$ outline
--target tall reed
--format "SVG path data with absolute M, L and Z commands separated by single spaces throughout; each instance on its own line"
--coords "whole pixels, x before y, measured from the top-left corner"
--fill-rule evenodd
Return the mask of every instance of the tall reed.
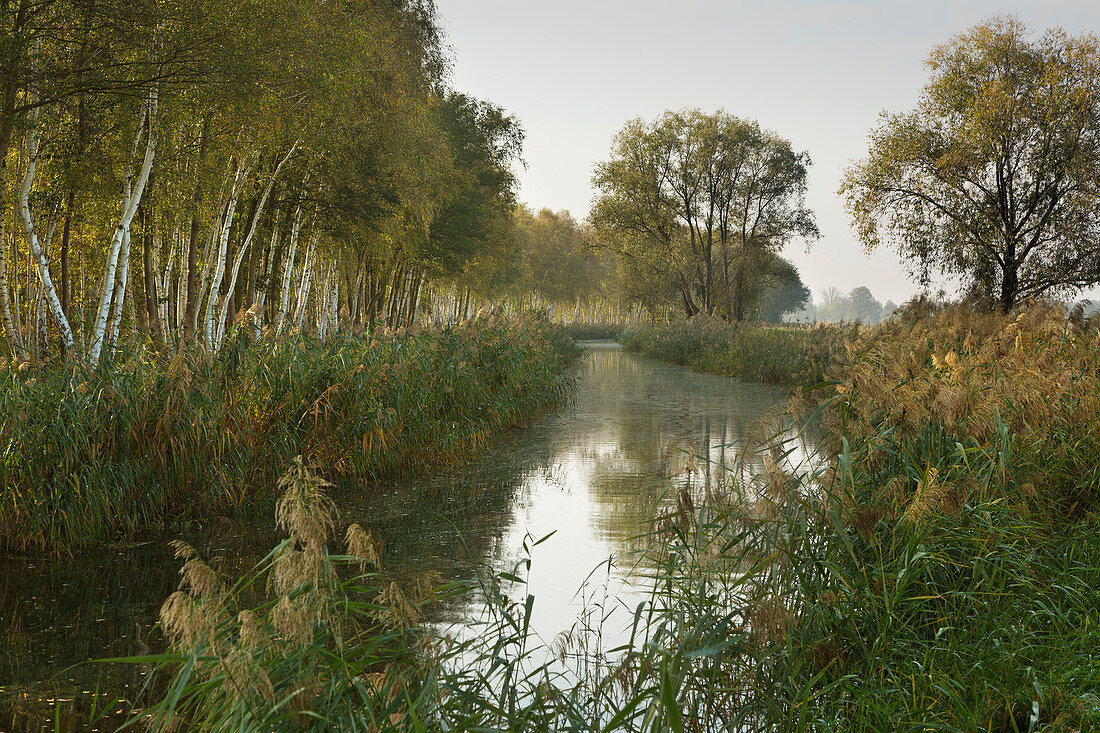
M 404 651 L 396 668 L 409 691 L 386 724 L 401 730 L 486 730 L 1081 731 L 1100 727 L 1100 667 L 1094 653 L 1100 641 L 1100 539 L 1094 466 L 1100 463 L 1096 432 L 1098 330 L 1079 315 L 1038 307 L 1009 319 L 976 315 L 962 308 L 904 318 L 852 340 L 842 378 L 827 386 L 811 417 L 823 426 L 825 454 L 803 465 L 792 464 L 793 442 L 778 429 L 756 476 L 729 466 L 729 483 L 719 490 L 671 495 L 642 539 L 647 596 L 625 620 L 596 607 L 566 636 L 545 646 L 529 627 L 535 600 L 523 583 L 535 543 L 514 570 L 486 572 L 478 591 L 485 608 L 472 632 L 448 641 L 428 627 L 394 642 Z M 193 688 L 193 696 L 165 697 L 167 703 L 221 711 L 222 688 Z M 627 626 L 628 641 L 609 650 L 604 641 L 606 619 Z M 316 692 L 310 710 L 328 698 Z M 208 718 L 218 730 L 225 716 Z
M 722 319 L 698 316 L 686 321 L 629 327 L 622 332 L 619 339 L 625 347 L 652 357 L 684 365 L 693 369 L 746 380 L 793 386 L 815 385 L 829 378 L 843 355 L 846 341 L 858 331 L 857 326 L 762 326 L 733 323 Z
M 265 490 L 297 454 L 324 466 L 332 480 L 346 484 L 417 473 L 484 449 L 496 434 L 566 400 L 574 378 L 567 366 L 577 350 L 564 335 L 534 323 L 478 322 L 434 332 L 381 331 L 368 337 L 341 337 L 326 343 L 299 336 L 252 343 L 247 327 L 213 359 L 183 351 L 165 365 L 140 352 L 91 372 L 80 367 L 26 369 L 21 366 L 0 373 L 0 446 L 0 550 L 63 552 L 88 543 L 130 537 L 170 520 L 223 513 Z

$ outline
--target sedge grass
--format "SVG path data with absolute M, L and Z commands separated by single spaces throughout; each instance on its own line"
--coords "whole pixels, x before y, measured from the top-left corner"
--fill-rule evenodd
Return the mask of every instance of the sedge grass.
M 634 610 L 628 643 L 606 651 L 599 641 L 568 640 L 580 666 L 566 671 L 529 630 L 533 598 L 523 590 L 520 572 L 487 573 L 481 587 L 487 619 L 467 641 L 449 646 L 424 627 L 411 637 L 377 636 L 403 650 L 389 671 L 410 686 L 391 718 L 361 717 L 353 725 L 378 730 L 873 731 L 1085 731 L 1100 727 L 1100 536 L 1093 466 L 1100 462 L 1091 410 L 1097 404 L 1096 329 L 1055 310 L 1039 309 L 1011 319 L 978 317 L 961 310 L 893 323 L 849 344 L 846 370 L 818 404 L 826 454 L 806 467 L 790 466 L 790 438 L 773 440 L 763 473 L 744 480 L 738 466 L 729 467 L 726 490 L 676 497 L 645 536 L 648 597 Z M 155 710 L 182 709 L 206 729 L 249 729 L 238 717 L 202 717 L 225 697 L 222 688 L 192 686 L 164 699 Z M 320 687 L 308 702 L 317 717 L 300 727 L 323 729 L 332 719 Z M 183 653 L 175 679 L 192 668 Z M 585 624 L 583 633 L 601 635 L 599 624 Z

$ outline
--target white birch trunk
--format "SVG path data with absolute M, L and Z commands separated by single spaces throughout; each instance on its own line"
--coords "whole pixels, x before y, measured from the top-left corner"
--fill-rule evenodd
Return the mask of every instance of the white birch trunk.
M 128 281 L 128 269 L 130 261 L 131 245 L 131 233 L 128 228 L 124 234 L 122 246 L 119 257 L 119 263 L 111 315 L 108 323 L 107 334 L 107 346 L 112 349 L 116 345 L 123 312 L 123 308 Z
M 331 287 L 330 274 L 327 269 L 318 285 L 318 290 L 315 308 L 315 314 L 316 332 L 319 339 L 324 340 L 327 333 L 328 321 L 328 298 Z
M 198 278 L 196 294 L 197 302 L 194 308 L 191 322 L 188 326 L 197 338 L 199 321 L 203 308 L 203 299 L 208 291 L 214 269 L 216 249 L 219 245 L 223 222 L 232 196 L 231 191 L 236 179 L 236 175 L 239 170 L 239 160 L 232 154 L 228 160 L 225 174 L 222 181 L 217 198 L 217 213 L 211 222 L 209 236 L 201 257 L 196 264 L 201 270 Z
M 319 228 L 315 227 L 311 233 L 310 242 L 302 269 L 300 285 L 294 322 L 296 327 L 300 329 L 303 324 L 312 283 L 316 252 L 316 245 L 319 238 Z
M 285 325 L 289 303 L 290 285 L 300 232 L 302 211 L 300 204 L 296 209 L 290 235 L 290 240 L 287 253 L 282 265 L 283 269 L 280 293 L 279 312 L 276 321 L 276 334 L 281 333 Z
M 215 342 L 219 347 L 224 338 L 229 302 L 235 288 L 241 265 L 257 231 L 259 222 L 278 175 L 281 169 L 294 153 L 298 145 L 297 140 L 289 151 L 277 164 L 261 195 L 245 238 L 235 254 L 225 294 L 219 299 L 217 321 L 215 329 Z
M 204 321 L 204 339 L 208 348 L 214 349 L 213 336 L 214 338 L 215 310 L 225 270 L 225 260 L 228 243 L 237 204 L 239 192 L 235 190 L 228 204 L 217 240 L 217 246 L 213 248 L 213 270 L 208 288 Z
M 6 225 L 6 193 L 7 173 L 6 158 L 0 161 L 0 324 L 3 328 L 11 351 L 21 362 L 27 360 L 27 354 L 19 333 L 12 318 L 10 289 L 8 281 L 8 258 L 9 246 Z
M 339 284 L 334 263 L 330 263 L 323 281 L 323 286 L 319 301 L 320 312 L 318 320 L 318 337 L 323 340 L 331 333 L 335 334 L 338 327 L 338 315 L 334 312 L 338 301 L 338 294 Z
M 253 320 L 254 331 L 256 338 L 260 337 L 263 324 L 263 316 L 266 306 L 268 288 L 270 287 L 270 281 L 275 254 L 277 249 L 281 220 L 281 210 L 277 210 L 273 227 L 272 235 L 260 280 L 257 286 L 256 303 L 256 314 Z
M 159 263 L 154 269 L 158 298 L 157 306 L 158 315 L 165 331 L 165 343 L 170 344 L 174 341 L 176 325 L 170 317 L 171 287 L 177 254 L 179 226 L 177 221 L 169 238 L 169 246 L 168 255 L 162 268 Z
M 37 144 L 36 130 L 41 108 L 37 108 L 33 114 L 26 135 L 27 170 L 19 192 L 18 208 L 31 257 L 34 261 L 41 286 L 68 353 L 72 354 L 74 343 L 73 334 L 50 275 L 48 262 L 40 245 L 30 212 L 29 197 L 35 174 L 38 151 Z
M 330 306 L 329 327 L 333 336 L 337 335 L 339 328 L 339 294 L 340 284 L 335 265 L 333 265 L 332 286 L 330 296 Z
M 122 214 L 113 234 L 108 254 L 102 291 L 93 329 L 89 359 L 93 367 L 99 363 L 107 331 L 107 322 L 115 290 L 119 254 L 129 234 L 129 227 L 136 212 L 150 175 L 158 141 L 157 121 L 158 101 L 158 91 L 155 85 L 150 90 L 141 112 L 132 152 L 131 160 L 124 183 L 124 204 Z M 145 151 L 141 169 L 136 184 L 132 184 L 132 164 L 146 121 L 148 125 Z M 117 309 L 121 314 L 125 289 L 118 297 Z
M 208 349 L 216 350 L 215 336 L 216 324 L 216 310 L 224 277 L 228 244 L 237 205 L 244 186 L 250 164 L 242 163 L 237 170 L 219 235 L 217 246 L 212 248 L 214 252 L 214 267 L 207 296 L 204 323 L 204 338 Z

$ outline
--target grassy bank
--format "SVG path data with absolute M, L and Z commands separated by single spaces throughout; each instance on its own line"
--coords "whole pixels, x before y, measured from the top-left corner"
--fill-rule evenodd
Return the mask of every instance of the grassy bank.
M 769 584 L 792 592 L 763 593 L 747 602 L 778 609 L 782 632 L 762 666 L 778 683 L 768 688 L 790 713 L 798 709 L 800 728 L 820 719 L 832 730 L 1085 730 L 1100 725 L 1100 668 L 1094 656 L 1100 637 L 1100 538 L 1097 533 L 1100 486 L 1100 334 L 1095 324 L 1054 309 L 1037 308 L 1013 317 L 980 316 L 962 307 L 931 314 L 913 314 L 860 334 L 851 347 L 848 368 L 824 406 L 829 467 L 814 481 L 824 491 L 816 497 L 805 482 L 776 474 L 764 493 L 773 502 L 760 514 L 784 529 L 778 536 L 761 535 L 760 549 L 787 558 Z
M 821 383 L 843 355 L 846 341 L 856 330 L 852 327 L 829 326 L 816 328 L 788 326 L 777 327 L 736 324 L 720 319 L 699 316 L 687 321 L 629 327 L 618 336 L 624 347 L 652 357 L 687 366 L 695 370 L 754 381 L 793 386 L 805 386 Z
M 0 423 L 0 550 L 60 552 L 89 543 L 130 537 L 170 519 L 221 514 L 269 488 L 295 455 L 326 467 L 326 476 L 337 482 L 362 482 L 419 472 L 445 461 L 461 459 L 485 447 L 496 434 L 564 401 L 573 379 L 566 368 L 576 351 L 564 334 L 529 324 L 474 325 L 431 333 L 384 333 L 323 343 L 300 337 L 251 344 L 241 335 L 212 361 L 185 353 L 166 365 L 136 357 L 92 372 L 69 368 L 9 370 L 0 375 L 0 414 L 12 417 Z
M 619 338 L 625 327 L 621 325 L 613 324 L 572 324 L 564 327 L 565 332 L 572 338 L 576 340 L 615 340 Z
M 165 606 L 164 623 L 175 645 L 170 690 L 152 712 L 202 730 L 357 727 L 376 730 L 491 730 L 1078 731 L 1100 727 L 1100 519 L 1100 328 L 1056 310 L 1036 309 L 1012 319 L 981 316 L 961 309 L 895 320 L 848 343 L 847 367 L 819 402 L 823 455 L 799 465 L 779 437 L 769 448 L 763 472 L 713 490 L 671 496 L 647 535 L 647 599 L 609 622 L 631 626 L 628 644 L 608 652 L 603 645 L 605 608 L 590 608 L 573 633 L 543 648 L 528 627 L 534 601 L 522 584 L 523 557 L 513 571 L 484 577 L 478 594 L 485 606 L 474 632 L 456 643 L 416 624 L 419 612 L 433 598 L 426 585 L 399 587 L 389 582 L 368 539 L 355 528 L 321 551 L 336 522 L 324 497 L 301 489 L 321 484 L 300 467 L 284 483 L 298 512 L 281 512 L 289 537 L 254 578 L 271 573 L 269 602 L 243 614 L 232 603 L 238 595 L 185 547 L 184 586 Z

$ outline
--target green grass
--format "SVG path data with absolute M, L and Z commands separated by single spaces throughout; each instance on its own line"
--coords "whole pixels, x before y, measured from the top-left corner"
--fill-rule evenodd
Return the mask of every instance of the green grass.
M 222 514 L 267 489 L 295 455 L 325 466 L 327 477 L 344 484 L 423 472 L 444 462 L 462 459 L 485 448 L 496 434 L 564 401 L 574 380 L 567 366 L 578 352 L 565 335 L 534 325 L 476 325 L 430 333 L 381 334 L 323 342 L 298 337 L 250 344 L 243 332 L 212 361 L 184 352 L 168 365 L 144 360 L 141 354 L 90 372 L 77 368 L 54 368 L 0 373 L 0 413 L 8 417 L 0 425 L 0 550 L 62 552 L 90 543 L 131 537 L 171 519 Z
M 823 382 L 844 355 L 844 344 L 855 328 L 835 326 L 803 327 L 736 324 L 716 318 L 696 317 L 688 321 L 638 326 L 625 329 L 619 338 L 624 347 L 652 357 L 687 366 L 692 369 L 746 380 L 793 386 L 807 386 Z
M 159 703 L 139 715 L 177 719 L 193 730 L 552 730 L 1015 731 L 1091 730 L 1100 720 L 1097 610 L 1100 606 L 1100 544 L 1095 523 L 1057 528 L 1018 517 L 1001 502 L 972 505 L 964 516 L 932 518 L 921 526 L 851 520 L 843 493 L 812 496 L 801 491 L 798 478 L 773 470 L 752 501 L 708 501 L 699 506 L 681 495 L 650 534 L 648 596 L 633 614 L 612 616 L 631 628 L 629 644 L 606 651 L 599 608 L 592 608 L 571 638 L 547 650 L 528 626 L 534 601 L 524 584 L 534 539 L 512 571 L 486 574 L 475 588 L 442 587 L 439 594 L 470 593 L 484 605 L 471 632 L 452 641 L 417 623 L 434 597 L 420 584 L 393 586 L 363 542 L 334 543 L 292 583 L 275 580 L 296 546 L 310 552 L 299 528 L 258 567 L 231 586 L 204 587 L 201 560 L 183 573 L 182 594 L 164 620 L 176 646 L 171 653 L 140 661 L 160 664 L 168 679 Z M 268 587 L 275 595 L 248 612 L 262 633 L 246 632 L 237 600 L 246 586 Z M 303 617 L 317 620 L 306 637 L 294 632 Z M 279 616 L 281 594 L 292 601 L 290 617 Z M 271 640 L 257 646 L 245 636 Z

